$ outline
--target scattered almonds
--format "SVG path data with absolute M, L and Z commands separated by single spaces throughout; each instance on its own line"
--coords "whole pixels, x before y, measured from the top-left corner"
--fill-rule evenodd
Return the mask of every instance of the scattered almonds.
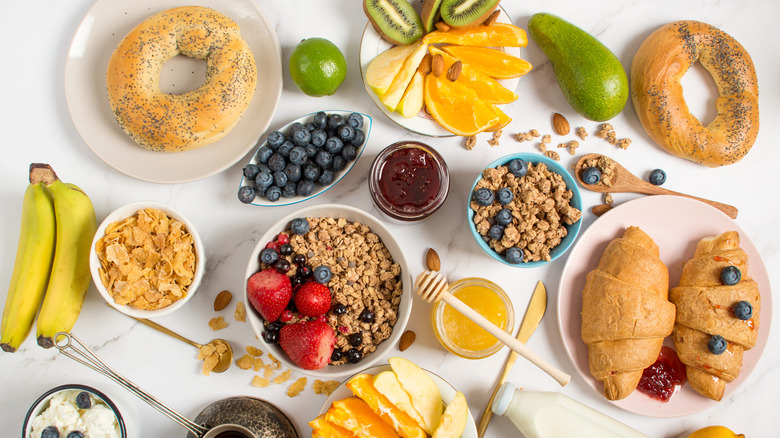
M 406 330 L 402 335 L 399 342 L 399 350 L 404 351 L 412 345 L 416 338 L 416 333 L 410 330 Z
M 432 69 L 432 57 L 429 52 L 428 54 L 427 54 L 423 57 L 418 69 L 423 75 L 427 75 L 431 73 Z
M 458 79 L 462 71 L 462 61 L 458 60 L 450 66 L 447 72 L 447 76 L 446 76 L 449 81 L 454 82 Z M 442 55 L 436 55 L 440 57 Z
M 553 123 L 553 127 L 555 131 L 558 135 L 567 135 L 570 131 L 570 127 L 569 123 L 566 118 L 562 115 L 558 113 L 554 113 L 552 121 Z
M 432 74 L 437 77 L 441 76 L 444 72 L 444 60 L 442 54 L 437 54 L 432 57 L 431 61 L 432 67 Z
M 441 267 L 440 259 L 437 253 L 433 248 L 429 248 L 426 253 L 426 266 L 428 270 L 435 271 L 439 271 Z
M 224 309 L 228 306 L 232 299 L 232 294 L 229 290 L 224 290 L 219 293 L 215 299 L 214 304 L 214 311 L 220 311 Z
M 446 23 L 442 21 L 440 21 L 434 24 L 437 30 L 444 32 L 451 30 L 451 27 Z
M 210 319 L 208 324 L 211 329 L 215 331 L 223 329 L 227 327 L 229 325 L 223 320 L 225 319 L 221 316 L 213 318 Z
M 484 26 L 489 26 L 495 23 L 500 15 L 500 11 L 497 9 L 493 11 L 483 23 Z

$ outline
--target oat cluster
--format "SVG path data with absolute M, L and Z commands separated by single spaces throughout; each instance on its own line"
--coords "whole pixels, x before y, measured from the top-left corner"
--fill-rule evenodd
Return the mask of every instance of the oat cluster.
M 600 185 L 610 187 L 613 185 L 616 174 L 616 162 L 603 155 L 599 157 L 586 160 L 582 165 L 582 169 L 590 167 L 595 167 L 601 170 L 601 178 L 596 185 Z

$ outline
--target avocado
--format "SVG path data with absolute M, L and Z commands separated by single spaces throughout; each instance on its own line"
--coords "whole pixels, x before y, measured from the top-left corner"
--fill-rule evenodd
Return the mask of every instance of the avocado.
M 588 119 L 595 121 L 605 121 L 614 117 L 622 111 L 628 99 L 629 90 L 626 72 L 615 54 L 589 33 L 557 16 L 547 13 L 537 13 L 532 16 L 528 23 L 529 34 L 549 59 L 561 90 L 573 109 Z

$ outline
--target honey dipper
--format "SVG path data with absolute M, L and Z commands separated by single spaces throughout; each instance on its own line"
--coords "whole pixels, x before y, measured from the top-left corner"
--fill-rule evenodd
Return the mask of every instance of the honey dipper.
M 571 380 L 569 375 L 556 368 L 528 349 L 525 345 L 502 330 L 454 296 L 448 292 L 449 285 L 441 272 L 425 271 L 416 278 L 415 285 L 418 295 L 426 301 L 432 303 L 442 300 L 495 337 L 500 341 L 548 374 L 563 387 Z

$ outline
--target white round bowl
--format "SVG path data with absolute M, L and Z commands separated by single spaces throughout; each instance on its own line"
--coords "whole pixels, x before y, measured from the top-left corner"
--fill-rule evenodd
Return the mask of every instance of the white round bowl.
M 108 215 L 99 226 L 93 240 L 90 255 L 90 266 L 93 282 L 102 296 L 111 307 L 127 315 L 137 318 L 153 318 L 168 314 L 184 306 L 191 298 L 197 290 L 205 272 L 206 260 L 204 246 L 194 226 L 182 213 L 166 204 L 154 201 L 138 201 L 119 207 Z M 146 208 L 153 208 L 163 211 L 171 218 L 182 222 L 193 238 L 195 254 L 195 270 L 193 280 L 187 289 L 186 296 L 161 309 L 153 310 L 145 310 L 136 308 L 129 305 L 121 305 L 116 303 L 101 281 L 99 271 L 101 264 L 95 250 L 95 246 L 98 240 L 104 236 L 106 227 L 114 222 L 121 221 Z
M 363 211 L 349 206 L 332 204 L 322 204 L 301 209 L 283 218 L 270 227 L 261 238 L 251 254 L 245 276 L 243 297 L 247 312 L 247 319 L 260 343 L 286 366 L 303 374 L 325 379 L 333 379 L 353 375 L 372 366 L 382 359 L 394 348 L 404 331 L 410 315 L 413 301 L 412 280 L 408 264 L 401 248 L 390 232 L 380 220 Z M 263 319 L 254 309 L 248 299 L 246 288 L 247 280 L 260 269 L 259 254 L 268 242 L 274 239 L 276 235 L 288 228 L 291 221 L 300 217 L 323 217 L 342 218 L 353 222 L 357 221 L 369 227 L 382 241 L 392 256 L 394 261 L 401 266 L 402 293 L 395 324 L 391 336 L 380 343 L 375 351 L 356 364 L 328 365 L 318 370 L 309 370 L 301 368 L 290 360 L 278 344 L 270 344 L 265 342 L 262 335 L 264 330 Z

